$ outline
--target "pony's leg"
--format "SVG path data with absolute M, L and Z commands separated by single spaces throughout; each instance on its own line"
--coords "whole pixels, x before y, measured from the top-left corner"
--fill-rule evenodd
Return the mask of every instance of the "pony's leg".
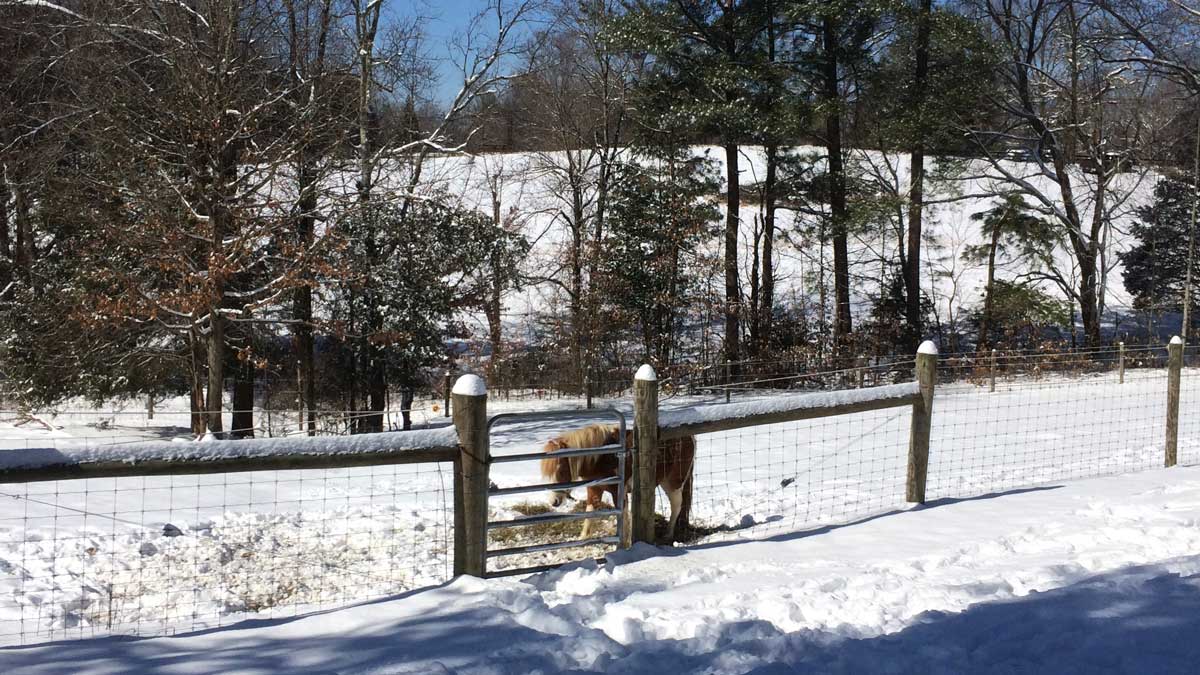
M 595 510 L 597 504 L 600 500 L 603 493 L 598 488 L 590 487 L 587 490 L 587 499 L 585 511 L 590 513 Z M 592 519 L 585 519 L 582 530 L 581 539 L 588 539 L 591 529 Z
M 667 535 L 667 543 L 674 543 L 676 524 L 682 509 L 683 501 L 683 487 L 672 490 L 665 490 L 669 499 L 671 510 L 671 515 Z

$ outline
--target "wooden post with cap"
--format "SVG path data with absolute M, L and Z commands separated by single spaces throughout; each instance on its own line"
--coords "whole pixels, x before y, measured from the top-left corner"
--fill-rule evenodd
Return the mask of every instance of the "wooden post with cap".
M 1181 337 L 1174 335 L 1168 346 L 1168 389 L 1166 427 L 1165 458 L 1165 467 L 1174 467 L 1177 463 L 1178 425 L 1179 419 L 1180 385 L 1184 343 Z
M 645 364 L 636 372 L 634 384 L 634 400 L 636 439 L 636 453 L 634 459 L 633 489 L 631 501 L 632 541 L 654 543 L 656 471 L 658 446 L 658 389 L 657 374 L 652 366 Z
M 926 498 L 926 482 L 928 466 L 931 426 L 937 363 L 937 346 L 931 341 L 925 341 L 920 345 L 916 358 L 916 378 L 920 388 L 921 398 L 913 404 L 910 436 L 906 491 L 906 500 L 911 503 L 924 503 Z
M 458 435 L 460 450 L 455 475 L 454 516 L 455 525 L 454 538 L 455 545 L 454 574 L 482 577 L 486 569 L 489 469 L 488 465 L 489 445 L 486 384 L 479 376 L 467 374 L 458 378 L 452 390 L 453 408 L 453 419 Z

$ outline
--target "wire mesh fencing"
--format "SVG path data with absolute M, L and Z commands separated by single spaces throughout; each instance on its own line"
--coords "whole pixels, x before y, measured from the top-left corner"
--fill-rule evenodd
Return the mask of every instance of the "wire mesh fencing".
M 926 499 L 963 498 L 1021 489 L 1060 481 L 1127 473 L 1163 467 L 1165 459 L 1168 376 L 1166 346 L 1141 346 L 1133 348 L 969 354 L 940 359 L 932 419 Z M 889 511 L 904 505 L 911 410 L 902 408 L 698 435 L 691 510 L 692 537 L 723 538 L 793 532 Z M 1200 350 L 1188 349 L 1181 372 L 1179 464 L 1200 464 L 1200 415 L 1191 412 L 1200 398 Z M 668 497 L 660 491 L 656 509 L 665 516 L 671 511 Z M 830 374 L 812 376 L 814 382 L 830 382 Z
M 833 417 L 751 427 L 696 436 L 697 455 L 693 472 L 688 532 L 677 533 L 684 538 L 714 540 L 799 531 L 896 508 L 904 504 L 910 412 L 906 407 Z M 672 511 L 666 495 L 659 490 L 657 510 L 665 515 Z
M 1056 481 L 1125 473 L 1163 466 L 1168 373 L 1160 369 L 1129 373 L 1123 385 L 1112 377 L 1083 377 L 1068 381 L 1028 381 L 1022 386 L 1010 385 L 991 393 L 969 384 L 950 384 L 940 387 L 934 405 L 928 486 L 928 498 L 963 497 L 999 492 Z
M 279 618 L 381 597 L 445 581 L 451 576 L 453 468 L 449 463 L 354 468 L 73 480 L 0 484 L 0 646 L 108 635 L 164 635 L 224 625 L 247 618 Z
M 452 569 L 454 478 L 450 462 L 398 466 L 0 484 L 0 643 L 9 644 L 109 634 L 162 634 L 222 625 L 250 616 L 276 618 L 388 595 L 449 579 Z M 1161 346 L 1120 349 L 963 354 L 940 358 L 930 437 L 927 499 L 964 498 L 1083 478 L 1163 467 L 1167 403 L 1167 349 Z M 752 426 L 698 434 L 691 483 L 688 540 L 755 538 L 848 522 L 905 507 L 913 399 L 894 407 L 786 422 L 756 418 Z M 787 393 L 825 391 L 813 396 L 831 410 L 860 388 L 913 380 L 913 360 L 857 363 L 851 369 L 761 377 L 739 391 L 730 416 Z M 163 414 L 141 429 L 89 426 L 82 411 L 77 419 L 0 420 L 0 451 L 72 444 L 85 448 L 173 437 L 177 425 Z M 1193 412 L 1200 397 L 1200 351 L 1188 349 L 1182 370 L 1178 444 L 1180 464 L 1200 464 L 1200 416 Z M 480 530 L 478 540 L 495 549 L 579 539 L 581 523 L 569 521 L 548 528 Z M 535 451 L 560 430 L 589 423 L 582 411 L 559 428 L 533 422 L 492 443 L 491 452 Z M 552 507 L 542 493 L 492 503 L 493 521 L 584 508 L 577 502 Z M 540 483 L 536 462 L 509 473 L 497 470 L 477 493 Z M 711 396 L 678 396 L 659 407 L 663 416 L 705 401 L 711 410 L 722 405 Z M 509 561 L 496 560 L 493 569 L 563 561 L 554 551 L 541 551 Z M 656 507 L 665 520 L 671 512 L 670 500 L 660 490 Z M 489 392 L 489 413 L 505 409 L 496 390 Z M 598 533 L 611 533 L 613 523 L 604 521 Z M 911 391 L 911 384 L 884 388 Z

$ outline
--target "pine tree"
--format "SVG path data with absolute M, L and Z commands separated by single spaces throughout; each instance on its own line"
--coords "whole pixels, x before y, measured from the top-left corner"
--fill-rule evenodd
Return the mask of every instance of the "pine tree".
M 680 321 L 686 317 L 687 307 L 694 307 L 699 283 L 695 251 L 717 231 L 718 209 L 707 199 L 716 189 L 717 181 L 710 161 L 687 155 L 686 148 L 658 152 L 641 162 L 627 164 L 612 196 L 609 219 L 610 236 L 606 239 L 601 271 L 603 289 L 616 313 L 629 317 L 640 332 L 645 360 L 659 367 L 668 365 L 679 342 Z
M 638 108 L 643 117 L 643 124 L 654 130 L 690 131 L 693 140 L 714 139 L 723 147 L 725 159 L 726 217 L 724 232 L 724 269 L 725 311 L 724 358 L 736 362 L 740 357 L 740 335 L 742 328 L 742 303 L 738 263 L 741 193 L 739 161 L 742 145 L 752 140 L 752 131 L 758 128 L 760 113 L 753 93 L 766 60 L 765 37 L 772 20 L 772 3 L 767 0 L 706 0 L 699 2 L 671 2 L 659 0 L 643 0 L 629 3 L 633 9 L 616 21 L 612 33 L 615 41 L 631 51 L 651 54 L 651 70 L 639 83 Z
M 1049 251 L 1053 251 L 1057 244 L 1054 228 L 1050 222 L 1028 206 L 1019 195 L 1008 195 L 996 207 L 972 215 L 973 220 L 980 222 L 983 236 L 987 239 L 987 244 L 968 247 L 964 252 L 964 257 L 975 262 L 985 262 L 987 269 L 983 304 L 978 316 L 978 332 L 977 349 L 983 349 L 994 342 L 993 332 L 1006 321 L 997 320 L 997 316 L 1011 316 L 1012 312 L 997 312 L 997 290 L 1002 284 L 1007 298 L 1017 297 L 1016 284 L 995 279 L 997 266 L 1018 264 L 1024 267 L 1036 262 Z
M 1153 203 L 1137 209 L 1137 220 L 1130 226 L 1130 233 L 1138 240 L 1137 244 L 1118 256 L 1124 267 L 1124 286 L 1133 297 L 1135 308 L 1154 313 L 1169 311 L 1180 312 L 1183 308 L 1189 238 L 1191 234 L 1193 201 L 1196 197 L 1193 182 L 1165 177 L 1155 185 Z M 1196 315 L 1199 284 L 1193 274 L 1192 303 L 1191 317 Z

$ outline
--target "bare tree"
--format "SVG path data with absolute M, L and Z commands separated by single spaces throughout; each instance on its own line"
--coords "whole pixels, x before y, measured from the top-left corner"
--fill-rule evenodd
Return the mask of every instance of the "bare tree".
M 993 100 L 1003 114 L 1002 123 L 990 128 L 975 128 L 970 131 L 989 158 L 990 177 L 999 178 L 1005 191 L 1014 190 L 1029 197 L 1039 211 L 1060 225 L 1079 275 L 1075 283 L 1057 266 L 1043 272 L 1044 278 L 1058 285 L 1078 305 L 1087 343 L 1099 343 L 1103 295 L 1100 281 L 1113 218 L 1123 210 L 1137 180 L 1117 179 L 1128 167 L 1145 131 L 1145 120 L 1138 113 L 1148 92 L 1145 79 L 1129 79 L 1130 70 L 1111 66 L 1110 27 L 1098 11 L 1074 0 L 981 0 L 978 9 L 1004 51 L 1003 88 Z M 1004 160 L 1013 149 L 1019 149 L 1028 163 L 1016 164 Z

